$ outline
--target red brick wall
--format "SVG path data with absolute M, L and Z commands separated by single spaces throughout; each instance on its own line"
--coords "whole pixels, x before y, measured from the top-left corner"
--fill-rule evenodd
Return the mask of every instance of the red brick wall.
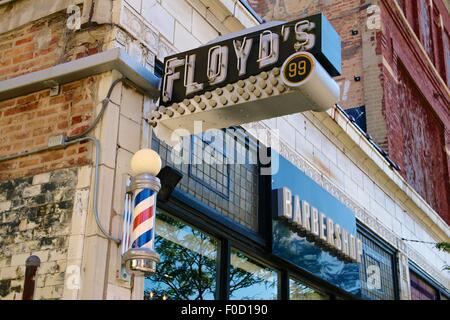
M 28 24 L 22 27 L 0 35 L 0 80 L 12 78 L 24 74 L 48 68 L 57 64 L 100 52 L 103 44 L 93 37 L 85 40 L 85 32 L 76 33 L 66 28 L 66 21 L 67 17 L 65 13 L 58 13 Z M 106 30 L 103 26 L 101 29 Z
M 388 136 L 388 147 L 390 156 L 401 165 L 402 169 L 401 173 L 405 178 L 426 201 L 450 224 L 450 174 L 449 167 L 450 157 L 446 149 L 446 134 L 450 129 L 450 98 L 442 87 L 437 75 L 427 64 L 424 54 L 417 53 L 417 46 L 404 31 L 396 18 L 392 16 L 393 10 L 382 6 L 384 28 L 383 41 L 383 55 L 386 61 L 383 69 L 384 87 L 384 106 L 387 117 Z M 424 49 L 430 54 L 431 45 L 426 37 L 420 36 L 426 45 Z M 427 18 L 422 16 L 419 22 Z
M 47 19 L 43 20 L 38 23 L 29 24 L 19 29 L 0 35 L 0 80 L 2 80 L 18 76 L 22 74 L 47 68 L 55 64 L 62 55 L 62 47 L 57 44 L 60 39 L 62 34 L 64 21 L 62 16 L 56 16 L 51 19 Z
M 0 101 L 0 157 L 6 156 L 46 146 L 49 137 L 60 134 L 72 135 L 83 131 L 92 121 L 93 111 L 98 103 L 96 95 L 98 83 L 98 77 L 93 76 L 86 79 L 63 85 L 59 95 L 50 98 L 48 89 L 5 101 Z M 99 27 L 94 30 L 73 32 L 65 28 L 66 13 L 58 13 L 0 35 L 0 81 L 43 69 L 71 60 L 100 52 L 104 43 L 98 40 L 108 27 Z M 87 164 L 91 158 L 91 148 L 89 143 L 72 146 L 61 150 L 42 152 L 35 155 L 28 156 L 5 162 L 0 162 L 0 181 L 20 177 L 33 175 L 52 170 Z
M 75 82 L 62 86 L 60 95 L 53 97 L 49 97 L 49 90 L 45 90 L 22 97 L 0 102 L 0 157 L 47 146 L 49 137 L 59 134 L 73 135 L 84 131 L 92 120 L 92 113 L 95 107 L 93 92 L 96 90 L 96 78 L 92 77 L 87 79 Z M 44 152 L 0 163 L 0 181 L 20 177 L 33 175 L 48 171 L 90 163 L 90 149 L 89 144 L 78 144 L 65 149 Z
M 395 142 L 400 144 L 397 148 L 404 151 L 395 156 L 402 167 L 407 180 L 428 202 L 434 208 L 448 221 L 450 221 L 450 199 L 447 163 L 447 158 L 444 147 L 445 141 L 444 126 L 433 111 L 429 104 L 422 95 L 404 66 L 400 65 L 398 69 L 398 107 L 392 110 L 399 119 L 403 125 L 390 130 L 397 132 L 400 138 Z

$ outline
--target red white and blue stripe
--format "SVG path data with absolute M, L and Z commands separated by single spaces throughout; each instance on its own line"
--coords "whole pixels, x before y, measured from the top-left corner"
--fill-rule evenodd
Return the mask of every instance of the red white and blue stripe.
M 131 229 L 132 229 L 130 243 L 131 241 L 131 248 L 148 248 L 153 249 L 154 236 L 155 232 L 154 219 L 156 204 L 156 192 L 149 189 L 139 189 L 135 191 L 134 206 Z

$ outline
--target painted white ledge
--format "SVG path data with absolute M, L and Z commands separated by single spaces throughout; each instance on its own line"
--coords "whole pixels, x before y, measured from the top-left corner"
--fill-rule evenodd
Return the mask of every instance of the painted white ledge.
M 69 62 L 57 65 L 50 68 L 30 73 L 7 80 L 0 81 L 0 101 L 5 100 L 50 88 L 57 84 L 61 85 L 88 77 L 94 75 L 114 70 L 119 72 L 145 94 L 153 98 L 159 98 L 160 79 L 149 70 L 140 64 L 126 53 L 123 49 L 116 48 L 107 51 Z

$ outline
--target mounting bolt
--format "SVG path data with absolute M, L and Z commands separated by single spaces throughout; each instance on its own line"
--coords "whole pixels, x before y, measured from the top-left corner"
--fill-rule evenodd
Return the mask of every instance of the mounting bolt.
M 59 95 L 60 91 L 60 88 L 59 84 L 56 84 L 50 88 L 50 97 L 53 97 Z

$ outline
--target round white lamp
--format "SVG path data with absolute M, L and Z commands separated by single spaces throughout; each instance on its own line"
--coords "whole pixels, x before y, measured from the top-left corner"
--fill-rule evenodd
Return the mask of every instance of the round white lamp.
M 123 238 L 130 236 L 125 242 L 129 246 L 124 253 L 123 258 L 126 268 L 129 273 L 137 275 L 148 274 L 153 274 L 156 270 L 156 265 L 159 261 L 159 255 L 154 251 L 156 215 L 156 198 L 161 186 L 160 180 L 156 177 L 160 171 L 162 166 L 162 162 L 160 156 L 154 151 L 150 149 L 142 149 L 135 154 L 131 160 L 131 168 L 132 174 L 131 183 L 128 192 L 131 196 L 131 202 L 132 212 L 130 221 L 124 221 L 127 225 L 129 229 Z
M 162 166 L 162 162 L 160 157 L 158 153 L 153 150 L 149 149 L 142 149 L 134 154 L 131 160 L 131 170 L 133 176 L 137 176 L 143 174 L 149 174 L 155 176 L 157 176 L 160 171 Z

